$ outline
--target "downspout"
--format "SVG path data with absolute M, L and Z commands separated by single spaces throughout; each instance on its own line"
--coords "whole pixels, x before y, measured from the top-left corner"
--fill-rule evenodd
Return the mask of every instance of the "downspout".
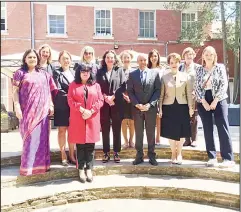
M 34 4 L 33 6 L 34 2 L 32 0 L 30 3 L 30 7 L 31 21 L 31 48 L 34 49 L 35 47 L 34 31 Z
M 165 57 L 169 56 L 168 55 L 168 46 L 169 42 L 167 41 L 165 44 Z

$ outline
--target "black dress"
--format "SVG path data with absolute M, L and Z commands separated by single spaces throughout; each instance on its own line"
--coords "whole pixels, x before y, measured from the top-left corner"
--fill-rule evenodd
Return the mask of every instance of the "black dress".
M 132 110 L 132 105 L 133 104 L 129 103 L 123 99 L 123 119 L 133 119 Z M 130 74 L 131 70 L 127 70 L 123 69 L 124 73 L 125 73 L 126 81 L 127 81 L 129 77 L 129 72 Z M 127 95 L 127 92 L 124 93 Z
M 161 137 L 169 138 L 170 139 L 179 141 L 181 137 L 182 138 L 191 137 L 191 128 L 190 123 L 189 108 L 187 104 L 179 104 L 176 99 L 172 105 L 162 105 L 162 109 L 161 130 Z
M 54 99 L 54 125 L 58 127 L 64 126 L 67 127 L 69 126 L 70 109 L 68 103 L 67 99 L 67 95 L 69 87 L 69 85 L 72 81 L 66 77 L 63 73 L 63 69 L 61 68 L 58 69 L 53 72 L 53 77 L 58 89 L 58 93 L 56 95 Z M 70 71 L 73 76 L 73 80 L 74 78 L 74 72 L 72 71 Z

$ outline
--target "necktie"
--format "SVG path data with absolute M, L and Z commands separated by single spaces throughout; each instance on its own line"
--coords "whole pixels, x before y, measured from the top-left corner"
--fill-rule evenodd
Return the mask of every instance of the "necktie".
M 141 75 L 139 76 L 141 76 L 141 80 L 142 84 L 145 84 L 145 81 L 146 75 L 144 71 L 141 71 Z

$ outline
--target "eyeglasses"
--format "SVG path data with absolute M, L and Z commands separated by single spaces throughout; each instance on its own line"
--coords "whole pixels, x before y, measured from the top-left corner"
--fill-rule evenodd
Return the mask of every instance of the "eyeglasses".
M 94 53 L 90 52 L 84 52 L 85 55 L 92 55 Z

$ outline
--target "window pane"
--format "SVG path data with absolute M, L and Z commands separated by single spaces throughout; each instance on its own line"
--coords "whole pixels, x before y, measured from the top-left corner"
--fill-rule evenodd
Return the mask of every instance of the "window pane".
M 57 28 L 57 33 L 62 34 L 64 34 L 64 28 Z
M 190 14 L 187 14 L 187 21 L 190 21 Z
M 101 18 L 105 18 L 105 10 L 101 10 Z
M 184 13 L 182 13 L 182 21 L 184 21 L 185 23 L 186 19 L 186 14 Z
M 150 21 L 150 29 L 153 29 L 154 31 L 154 21 Z
M 191 14 L 191 21 L 195 21 L 195 14 Z
M 149 29 L 145 29 L 145 37 L 150 37 L 150 34 Z
M 151 29 L 150 32 L 150 37 L 154 38 L 154 29 Z
M 98 28 L 100 27 L 96 28 L 96 32 L 97 34 L 100 33 L 100 28 Z
M 145 20 L 145 28 L 149 28 L 150 27 L 149 24 L 149 20 Z
M 5 19 L 6 15 L 5 13 L 7 12 L 5 10 L 1 10 L 1 19 Z
M 144 12 L 140 12 L 140 19 L 143 20 L 144 18 Z
M 105 27 L 105 19 L 101 19 L 101 27 Z
M 110 18 L 110 10 L 106 10 L 106 18 Z
M 154 20 L 154 12 L 150 12 L 150 20 Z
M 100 27 L 100 19 L 96 19 L 96 27 Z
M 140 28 L 144 28 L 144 20 L 141 20 L 140 18 Z
M 106 28 L 106 33 L 107 35 L 111 35 L 111 28 Z
M 110 19 L 106 19 L 106 27 L 110 27 L 111 26 L 110 21 Z
M 149 20 L 150 18 L 149 12 L 145 12 L 145 20 Z
M 56 33 L 56 28 L 51 28 L 50 26 L 50 33 Z
M 5 19 L 1 19 L 1 24 L 5 24 Z
M 6 5 L 6 3 L 5 2 L 1 2 L 1 7 L 5 7 Z
M 100 10 L 96 10 L 96 18 L 100 18 Z
M 140 37 L 144 37 L 144 29 L 140 29 Z
M 63 21 L 64 23 L 64 16 L 57 16 L 57 21 Z

